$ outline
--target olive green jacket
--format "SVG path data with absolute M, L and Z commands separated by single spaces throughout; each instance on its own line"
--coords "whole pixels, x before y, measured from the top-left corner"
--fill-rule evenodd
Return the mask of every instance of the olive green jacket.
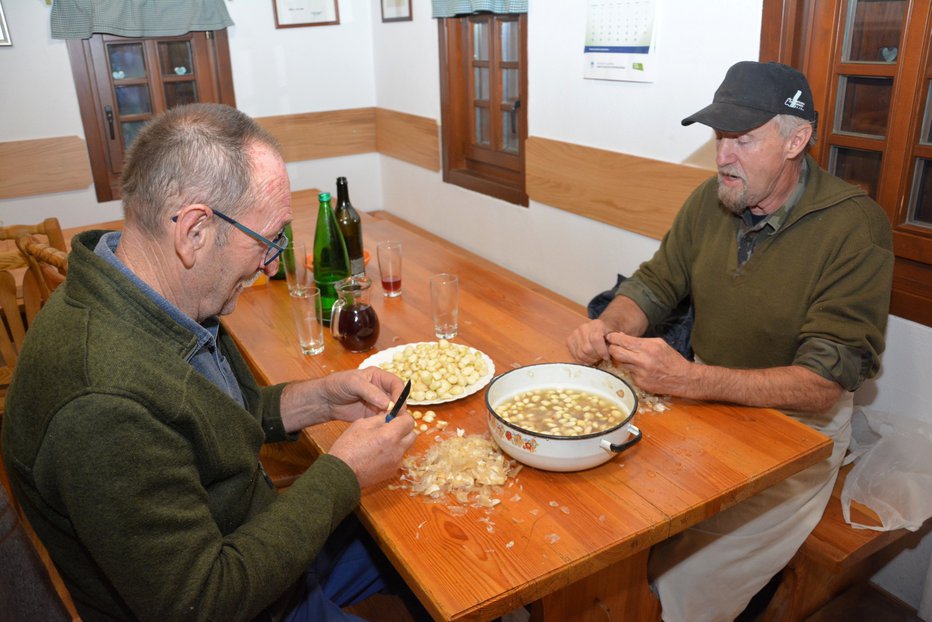
M 721 205 L 717 196 L 717 181 L 714 177 L 697 188 L 684 205 L 653 258 L 641 265 L 632 278 L 621 283 L 614 293 L 632 298 L 643 309 L 652 325 L 663 319 L 684 297 L 691 294 L 696 313 L 691 342 L 697 356 L 705 363 L 732 368 L 757 369 L 791 365 L 804 366 L 851 391 L 877 372 L 883 350 L 892 281 L 893 258 L 891 226 L 883 210 L 860 189 L 826 172 L 807 154 L 808 176 L 803 194 L 775 233 L 759 241 L 749 260 L 739 267 L 737 234 L 740 220 Z
M 247 408 L 238 405 L 185 361 L 196 340 L 93 250 L 103 231 L 78 235 L 69 259 L 69 274 L 31 327 L 8 394 L 3 425 L 3 455 L 17 498 L 60 570 L 84 620 L 247 620 L 266 613 L 273 600 L 285 600 L 333 529 L 359 503 L 359 485 L 351 470 L 335 457 L 323 456 L 283 494 L 277 495 L 257 461 L 261 443 L 286 439 L 278 406 L 283 385 L 259 388 L 228 335 L 221 330 L 218 342 L 241 385 Z

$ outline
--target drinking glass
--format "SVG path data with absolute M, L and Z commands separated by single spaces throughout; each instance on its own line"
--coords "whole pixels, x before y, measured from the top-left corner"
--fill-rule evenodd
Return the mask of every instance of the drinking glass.
M 313 355 L 321 353 L 324 349 L 324 326 L 322 310 L 322 304 L 320 291 L 317 287 L 310 286 L 290 293 L 290 302 L 297 333 L 299 345 L 302 353 L 306 355 Z
M 440 339 L 449 339 L 455 337 L 458 331 L 458 306 L 459 292 L 457 275 L 443 273 L 430 277 L 431 308 L 436 337 Z
M 395 241 L 384 241 L 377 244 L 377 256 L 379 265 L 380 275 L 384 296 L 389 297 L 396 297 L 402 295 L 402 247 L 401 242 Z
M 281 255 L 281 259 L 289 291 L 292 294 L 300 290 L 306 289 L 312 285 L 312 273 L 307 267 L 307 260 L 306 243 L 299 241 L 289 241 L 288 245 Z

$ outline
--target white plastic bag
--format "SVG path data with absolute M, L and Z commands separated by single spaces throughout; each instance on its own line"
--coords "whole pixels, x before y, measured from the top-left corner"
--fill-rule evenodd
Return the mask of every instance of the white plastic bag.
M 909 417 L 856 408 L 852 420 L 852 436 L 845 464 L 857 460 L 847 478 L 841 494 L 841 501 L 845 520 L 854 527 L 885 531 L 906 528 L 911 531 L 917 531 L 932 513 L 932 425 Z M 852 500 L 862 503 L 876 512 L 883 524 L 879 527 L 851 522 L 850 505 Z

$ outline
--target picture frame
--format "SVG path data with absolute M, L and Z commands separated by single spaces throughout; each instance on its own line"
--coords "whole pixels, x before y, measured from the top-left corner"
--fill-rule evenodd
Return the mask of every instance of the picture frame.
M 4 12 L 3 11 L 2 4 L 0 4 L 0 46 L 12 46 L 12 40 L 11 40 Z
M 382 22 L 411 21 L 413 17 L 412 10 L 412 0 L 381 0 Z
M 340 24 L 338 4 L 337 0 L 273 0 L 276 28 L 286 28 L 315 26 L 336 25 Z

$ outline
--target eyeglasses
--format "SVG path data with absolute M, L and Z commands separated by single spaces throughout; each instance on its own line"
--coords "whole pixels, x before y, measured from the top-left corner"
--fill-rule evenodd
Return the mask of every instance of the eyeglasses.
M 263 260 L 263 266 L 267 266 L 278 258 L 288 245 L 289 240 L 284 228 L 279 233 L 274 240 L 270 240 L 223 213 L 212 209 L 213 214 L 235 227 L 250 237 L 264 244 L 268 247 Z M 171 222 L 177 222 L 178 215 L 171 217 Z

